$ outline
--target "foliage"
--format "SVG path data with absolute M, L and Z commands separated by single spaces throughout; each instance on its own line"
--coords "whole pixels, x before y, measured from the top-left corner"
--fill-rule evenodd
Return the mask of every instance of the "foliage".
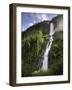
M 49 67 L 47 71 L 42 71 L 42 69 L 34 71 L 32 74 L 34 76 L 44 76 L 48 75 L 46 76 L 53 75 L 62 75 L 63 73 L 63 65 L 62 61 L 58 63 L 53 63 L 55 64 L 51 65 L 50 69 Z
M 49 37 L 45 35 L 41 32 L 43 31 L 38 30 L 40 31 L 38 31 L 33 34 L 23 38 L 22 43 L 22 74 L 23 72 L 22 76 L 27 76 L 31 74 L 29 73 L 31 73 L 35 70 L 39 68 L 38 65 L 39 59 L 41 56 L 43 51 L 42 47 L 43 48 L 45 42 L 48 38 L 46 37 Z
M 49 54 L 49 68 L 53 68 L 53 70 L 54 74 L 62 74 L 63 72 L 63 40 L 62 35 L 63 37 L 62 32 L 57 33 L 59 32 L 55 33 L 54 38 L 54 40 Z M 58 36 L 58 37 L 57 38 L 57 36 Z M 60 39 L 60 37 L 61 37 L 61 38 Z
M 48 75 L 46 76 L 51 75 L 62 75 L 63 73 L 63 34 L 62 30 L 61 32 L 56 32 L 53 37 L 54 40 L 53 41 L 51 49 L 49 53 L 48 66 L 49 66 L 47 71 L 42 71 L 41 67 L 39 67 L 39 59 L 40 60 L 41 63 L 42 61 L 40 59 L 40 57 L 41 59 L 44 52 L 45 47 L 48 41 L 48 35 L 44 34 L 41 29 L 40 31 L 39 29 L 39 32 L 37 29 L 37 31 L 29 35 L 29 34 L 26 35 L 22 37 L 22 77 L 33 76 L 43 76 Z

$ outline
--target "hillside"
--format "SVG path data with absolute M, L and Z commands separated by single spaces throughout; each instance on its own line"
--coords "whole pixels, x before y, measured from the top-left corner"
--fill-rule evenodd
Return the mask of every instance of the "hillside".
M 39 69 L 40 67 L 41 69 L 42 63 L 41 59 L 44 52 L 45 46 L 46 48 L 46 44 L 48 41 L 48 22 L 46 21 L 39 23 L 29 28 L 24 32 L 22 32 L 22 65 L 23 63 L 22 70 L 22 76 L 32 76 L 32 72 L 34 72 L 34 71 Z
M 33 76 L 37 76 L 52 75 L 62 75 L 63 73 L 63 63 L 62 65 L 63 61 L 63 49 L 62 51 L 63 45 L 63 31 L 59 31 L 55 32 L 55 34 L 53 36 L 53 40 L 54 38 L 52 45 L 49 55 L 49 60 L 48 65 L 49 63 L 49 68 L 47 72 L 43 72 L 41 69 L 43 61 L 42 62 L 43 54 L 44 54 L 47 43 L 49 40 L 49 36 L 50 28 L 49 23 L 48 21 L 44 21 L 42 22 L 41 22 L 37 24 L 34 25 L 26 30 L 27 31 L 22 32 L 22 77 Z
M 40 22 L 36 24 L 34 24 L 34 25 L 30 27 L 26 30 L 23 32 L 22 33 L 22 37 L 24 37 L 28 35 L 28 34 L 31 35 L 36 32 L 38 31 L 42 31 L 43 34 L 47 34 L 48 36 L 49 32 L 49 29 L 50 31 L 49 26 L 49 21 L 42 21 L 44 22 Z
M 56 75 L 62 75 L 63 73 L 63 31 L 58 31 L 60 32 L 56 32 L 53 37 L 54 37 L 54 38 L 51 49 L 49 55 L 49 68 L 51 68 L 53 72 L 52 73 Z

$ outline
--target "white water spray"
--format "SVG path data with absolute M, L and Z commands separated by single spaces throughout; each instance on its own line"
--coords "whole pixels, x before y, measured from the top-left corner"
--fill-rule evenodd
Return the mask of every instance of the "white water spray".
M 54 30 L 53 32 L 54 27 L 52 22 L 50 25 L 50 31 L 49 35 L 50 35 L 48 43 L 47 43 L 45 51 L 43 57 L 43 62 L 42 69 L 43 71 L 47 71 L 48 69 L 48 55 L 52 45 L 53 39 Z

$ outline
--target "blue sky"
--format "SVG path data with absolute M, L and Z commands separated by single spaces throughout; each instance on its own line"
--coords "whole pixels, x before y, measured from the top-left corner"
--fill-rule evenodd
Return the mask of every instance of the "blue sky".
M 46 20 L 52 20 L 53 17 L 57 16 L 57 14 L 53 14 L 45 13 L 31 13 L 25 12 L 27 13 L 23 12 L 21 14 L 21 30 L 24 31 L 31 26 L 39 22 Z

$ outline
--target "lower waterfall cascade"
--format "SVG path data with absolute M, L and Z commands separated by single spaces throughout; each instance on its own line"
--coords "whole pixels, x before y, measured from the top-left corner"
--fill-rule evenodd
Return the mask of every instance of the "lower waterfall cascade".
M 49 53 L 49 52 L 51 48 L 53 40 L 54 28 L 54 26 L 52 22 L 50 24 L 50 28 L 49 39 L 48 43 L 47 43 L 45 51 L 43 56 L 43 60 L 42 69 L 43 71 L 47 71 L 48 69 L 48 59 L 49 55 L 48 57 Z

